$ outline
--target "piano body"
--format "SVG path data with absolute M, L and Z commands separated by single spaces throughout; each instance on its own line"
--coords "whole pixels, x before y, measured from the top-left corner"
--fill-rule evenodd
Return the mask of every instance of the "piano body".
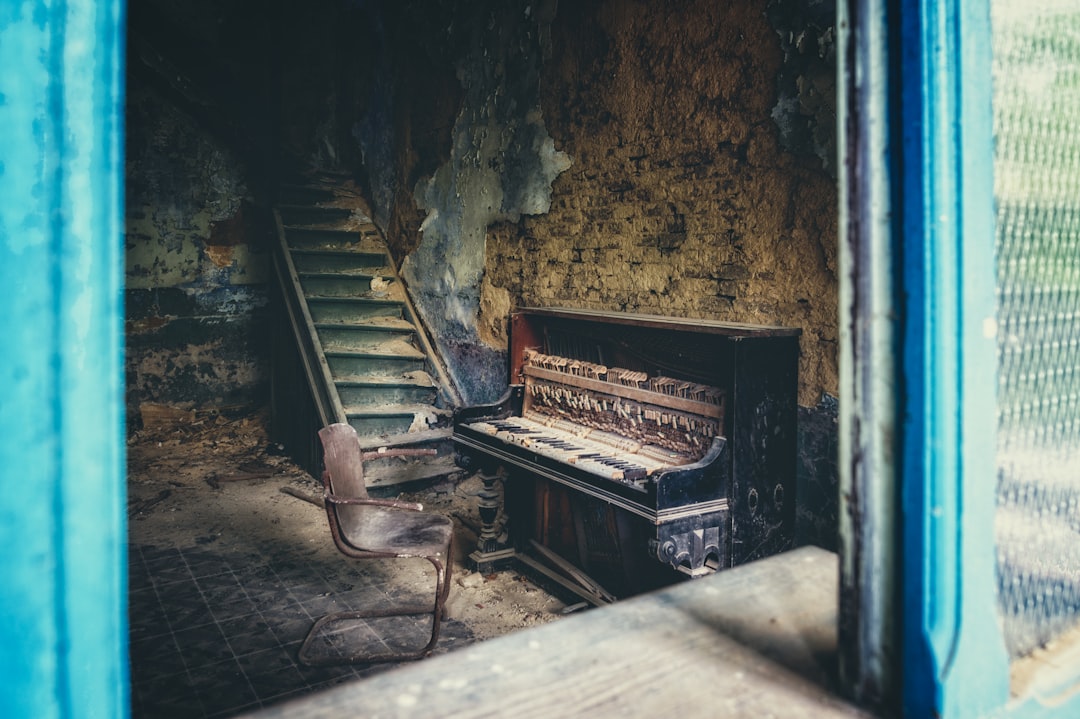
M 519 560 L 594 601 L 633 594 L 789 549 L 794 535 L 798 329 L 553 308 L 516 310 L 510 317 L 509 389 L 497 403 L 461 408 L 454 415 L 454 436 L 460 466 L 478 471 L 486 486 L 481 498 L 482 533 L 471 562 L 483 572 Z

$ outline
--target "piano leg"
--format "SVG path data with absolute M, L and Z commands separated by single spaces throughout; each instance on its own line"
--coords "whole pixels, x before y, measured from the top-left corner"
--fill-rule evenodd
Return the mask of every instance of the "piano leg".
M 469 555 L 468 565 L 472 570 L 485 574 L 505 568 L 512 564 L 516 554 L 508 539 L 506 531 L 497 523 L 501 504 L 497 483 L 502 481 L 501 468 L 497 471 L 490 471 L 485 468 L 476 473 L 483 483 L 483 489 L 478 493 L 481 528 L 476 550 Z

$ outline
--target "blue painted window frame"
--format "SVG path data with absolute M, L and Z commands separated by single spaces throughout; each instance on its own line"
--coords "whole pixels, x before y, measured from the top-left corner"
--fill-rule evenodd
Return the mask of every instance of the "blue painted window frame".
M 122 372 L 122 203 L 123 1 L 87 0 L 68 3 L 29 2 L 0 4 L 0 66 L 13 69 L 0 78 L 0 283 L 5 310 L 0 327 L 6 350 L 0 369 L 1 542 L 8 549 L 0 563 L 0 603 L 11 612 L 0 623 L 0 704 L 6 717 L 128 715 Z M 1053 701 L 1007 698 L 1009 668 L 996 616 L 993 541 L 994 338 L 992 149 L 989 9 L 985 0 L 848 0 L 848 17 L 869 15 L 880 34 L 863 49 L 877 53 L 876 42 L 888 44 L 880 74 L 887 82 L 871 111 L 885 120 L 884 133 L 864 148 L 859 173 L 882 160 L 890 205 L 884 216 L 888 294 L 898 311 L 882 323 L 895 337 L 896 365 L 887 365 L 899 391 L 887 408 L 897 429 L 896 483 L 900 511 L 877 531 L 899 526 L 900 548 L 887 556 L 898 563 L 900 599 L 869 585 L 873 597 L 901 606 L 901 663 L 891 665 L 885 645 L 874 660 L 899 668 L 904 709 L 912 716 L 1080 717 L 1080 694 Z M 1075 686 L 1076 673 L 1063 678 L 1061 687 Z
M 851 0 L 840 20 L 853 35 L 847 69 L 853 72 L 850 131 L 841 200 L 852 205 L 845 240 L 853 244 L 841 294 L 855 310 L 843 319 L 880 324 L 879 337 L 893 337 L 896 365 L 884 364 L 896 385 L 894 404 L 863 395 L 852 415 L 896 431 L 892 457 L 852 422 L 848 450 L 869 448 L 893 460 L 894 484 L 870 478 L 864 468 L 855 467 L 849 486 L 860 491 L 880 483 L 895 490 L 899 508 L 871 529 L 848 528 L 854 542 L 880 541 L 887 547 L 873 556 L 897 562 L 896 589 L 887 576 L 862 575 L 850 584 L 864 593 L 854 639 L 877 648 L 863 651 L 861 659 L 886 657 L 848 674 L 860 682 L 888 684 L 890 671 L 900 670 L 899 691 L 906 717 L 1080 717 L 1080 667 L 1070 667 L 1043 683 L 1041 696 L 1009 697 L 1010 667 L 997 614 L 994 533 L 996 458 L 996 348 L 991 43 L 989 3 L 985 0 Z M 877 346 L 855 327 L 848 379 L 854 384 L 872 372 Z M 878 286 L 891 301 L 892 311 L 882 320 L 882 306 L 868 306 L 867 284 L 856 273 L 883 265 L 890 270 Z M 900 607 L 899 628 L 875 622 L 873 608 Z M 864 206 L 876 197 L 887 199 L 879 215 Z M 865 505 L 852 507 L 862 519 L 874 518 Z M 870 29 L 886 49 L 857 34 Z M 889 548 L 891 530 L 899 546 Z M 890 645 L 890 636 L 898 637 L 899 649 Z
M 993 162 L 989 4 L 983 0 L 926 1 L 902 4 L 900 50 L 903 54 L 898 119 L 901 125 L 899 238 L 901 379 L 899 477 L 901 508 L 903 702 L 907 716 L 983 716 L 1003 706 L 1008 698 L 1009 666 L 997 620 L 994 536 L 996 457 L 996 369 Z
M 0 715 L 13 719 L 52 717 L 125 717 L 129 715 L 123 366 L 123 191 L 124 1 L 118 0 L 0 2 L 0 336 L 4 349 L 0 361 L 0 614 Z

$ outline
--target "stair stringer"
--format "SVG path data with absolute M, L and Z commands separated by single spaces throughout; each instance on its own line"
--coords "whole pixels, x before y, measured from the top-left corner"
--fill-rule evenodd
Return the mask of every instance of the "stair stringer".
M 274 272 L 295 350 L 314 410 L 311 422 L 276 421 L 293 411 L 293 407 L 275 405 L 273 425 L 286 424 L 296 425 L 291 433 L 277 433 L 277 441 L 284 443 L 296 460 L 317 477 L 321 470 L 321 445 L 311 439 L 320 426 L 334 422 L 350 422 L 349 409 L 338 390 L 341 379 L 334 376 L 331 365 L 332 361 L 320 336 L 320 330 L 303 285 L 304 272 L 298 270 L 288 232 L 318 232 L 311 227 L 290 227 L 283 221 L 282 212 L 274 209 L 275 239 L 273 256 Z M 403 484 L 429 482 L 457 471 L 453 461 L 453 449 L 449 428 L 407 432 L 389 433 L 383 435 L 360 437 L 364 447 L 407 446 L 435 448 L 439 454 L 429 460 L 392 464 L 392 460 L 375 460 L 366 464 L 369 491 L 377 493 L 398 488 Z M 379 274 L 388 277 L 399 286 L 402 318 L 413 329 L 410 333 L 423 355 L 436 391 L 438 409 L 444 416 L 461 403 L 460 394 L 450 379 L 424 324 L 416 310 L 386 246 L 385 240 L 373 224 L 363 233 L 366 240 L 377 240 L 386 261 Z M 307 210 L 317 216 L 321 208 L 315 199 Z M 275 374 L 274 387 L 280 389 L 281 378 Z M 289 208 L 293 213 L 304 208 Z

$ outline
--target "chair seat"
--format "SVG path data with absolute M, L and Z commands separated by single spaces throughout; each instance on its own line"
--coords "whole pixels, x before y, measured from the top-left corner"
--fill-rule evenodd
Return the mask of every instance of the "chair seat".
M 338 510 L 342 538 L 356 549 L 372 552 L 416 556 L 439 556 L 446 550 L 453 531 L 453 524 L 449 518 L 436 514 L 369 505 L 339 505 Z

